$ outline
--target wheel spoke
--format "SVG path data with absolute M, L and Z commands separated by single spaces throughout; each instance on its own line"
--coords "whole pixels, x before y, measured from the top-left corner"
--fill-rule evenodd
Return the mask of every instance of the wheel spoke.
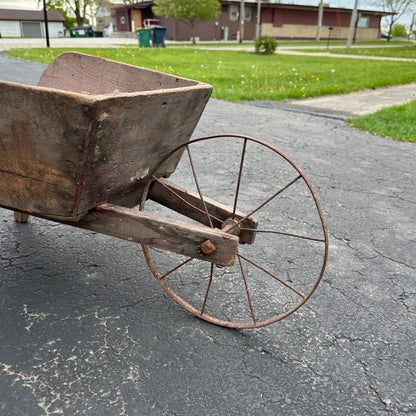
M 164 182 L 157 178 L 158 177 L 153 176 L 152 179 L 157 182 L 165 189 L 176 197 L 180 200 L 185 204 L 194 209 L 198 212 L 202 213 L 207 214 L 207 212 L 193 204 L 188 201 L 181 196 L 170 187 L 165 184 Z M 222 223 L 223 220 L 213 215 L 208 213 L 209 217 L 220 223 Z
M 285 286 L 304 299 L 306 299 L 306 296 L 300 292 L 288 283 L 286 282 L 282 279 L 251 260 L 244 256 L 238 253 L 237 254 L 238 257 L 243 259 L 254 266 L 261 270 L 275 279 Z
M 183 266 L 185 265 L 192 260 L 193 260 L 192 256 L 191 258 L 189 258 L 172 269 L 160 277 L 158 278 L 161 280 L 162 280 L 170 274 L 177 270 Z
M 325 239 L 313 237 L 306 236 L 297 234 L 279 231 L 269 230 L 263 230 L 247 228 L 241 228 L 241 231 L 247 231 L 257 233 L 269 233 L 283 235 L 294 237 L 302 239 L 305 239 L 313 241 L 321 242 L 325 243 L 326 241 Z
M 201 310 L 201 315 L 203 314 L 205 309 L 208 297 L 212 282 L 213 278 L 214 270 L 214 264 L 212 263 L 211 262 L 210 278 L 207 290 L 205 296 L 202 309 Z
M 248 214 L 242 218 L 235 224 L 229 229 L 231 230 L 239 225 L 256 212 L 258 211 L 270 202 L 280 194 L 291 186 L 299 180 L 303 176 L 299 175 L 285 186 L 278 191 L 265 201 L 252 211 Z
M 190 151 L 188 145 L 186 145 L 186 148 L 188 155 L 192 171 L 195 183 L 202 203 L 209 222 L 211 228 L 214 228 L 212 222 L 211 217 L 209 213 L 204 199 L 201 192 L 197 178 L 193 162 Z
M 241 181 L 242 173 L 244 162 L 246 150 L 247 143 L 247 139 L 244 140 L 244 141 L 241 158 L 240 163 L 239 175 L 238 178 L 236 192 L 234 201 L 233 212 L 232 218 L 234 218 L 236 212 L 238 199 Z
M 247 296 L 251 313 L 253 320 L 253 321 L 255 325 L 257 321 L 256 320 L 252 303 L 251 298 L 248 287 L 247 281 L 242 263 L 240 257 L 238 257 L 239 263 L 240 268 L 241 272 L 244 282 Z

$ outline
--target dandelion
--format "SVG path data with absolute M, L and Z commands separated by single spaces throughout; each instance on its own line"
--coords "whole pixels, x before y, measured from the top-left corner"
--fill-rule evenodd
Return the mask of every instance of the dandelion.
M 244 78 L 246 76 L 243 74 L 241 74 L 240 77 Z
M 201 68 L 205 67 L 203 66 L 205 65 L 201 64 Z
M 319 81 L 320 80 L 317 76 L 316 79 L 316 81 Z
M 253 70 L 255 67 L 254 63 L 251 67 L 252 67 Z
M 245 82 L 242 80 L 241 83 L 243 86 Z
M 295 70 L 296 72 L 296 68 L 292 68 L 293 73 Z
M 334 73 L 335 71 L 335 69 L 332 69 L 331 72 Z

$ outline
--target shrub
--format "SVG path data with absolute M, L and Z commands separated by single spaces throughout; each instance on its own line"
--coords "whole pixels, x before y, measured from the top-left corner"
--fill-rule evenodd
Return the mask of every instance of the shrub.
M 258 54 L 262 53 L 266 55 L 269 55 L 274 53 L 278 45 L 276 39 L 272 37 L 270 37 L 262 36 L 255 39 L 255 53 Z
M 407 34 L 405 26 L 401 24 L 395 24 L 392 29 L 392 33 L 391 33 L 393 37 L 407 37 Z

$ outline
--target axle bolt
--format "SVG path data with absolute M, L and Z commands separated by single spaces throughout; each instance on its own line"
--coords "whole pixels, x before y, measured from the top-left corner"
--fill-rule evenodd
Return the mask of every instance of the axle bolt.
M 205 240 L 205 241 L 201 243 L 200 248 L 203 254 L 208 256 L 213 255 L 216 251 L 216 247 L 214 243 L 210 240 Z

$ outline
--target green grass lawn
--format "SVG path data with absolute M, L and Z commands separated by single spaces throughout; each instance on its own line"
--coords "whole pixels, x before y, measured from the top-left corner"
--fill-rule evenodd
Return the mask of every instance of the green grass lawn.
M 392 47 L 353 48 L 349 49 L 343 48 L 331 48 L 327 50 L 326 49 L 323 51 L 333 54 L 341 54 L 354 55 L 371 56 L 386 57 L 405 58 L 416 59 L 416 44 L 412 45 Z M 302 49 L 302 51 L 309 52 L 323 52 L 322 49 Z
M 412 62 L 379 61 L 347 58 L 343 59 L 326 57 L 275 55 L 263 56 L 240 51 L 227 51 L 175 48 L 141 48 L 124 47 L 98 49 L 94 48 L 72 49 L 81 52 L 209 83 L 214 86 L 213 97 L 234 101 L 259 100 L 283 100 L 349 92 L 370 88 L 416 82 L 416 65 Z M 402 106 L 382 110 L 372 115 L 349 120 L 350 124 L 373 133 L 416 143 L 416 102 Z M 9 50 L 8 55 L 45 63 L 49 63 L 58 55 L 69 50 L 62 48 L 33 48 Z
M 363 89 L 406 83 L 416 81 L 416 65 L 411 62 L 374 61 L 358 59 L 346 59 L 303 56 L 291 56 L 275 54 L 267 56 L 256 55 L 241 51 L 207 50 L 168 48 L 135 48 L 108 48 L 98 49 L 94 48 L 74 49 L 78 51 L 197 80 L 211 84 L 214 88 L 213 97 L 234 101 L 259 100 L 282 100 L 351 92 Z M 63 48 L 33 48 L 9 50 L 8 55 L 48 63 L 56 56 L 68 50 Z
M 348 120 L 349 124 L 357 128 L 379 135 L 392 138 L 396 140 L 401 140 L 416 143 L 416 100 L 402 105 L 394 106 L 383 109 L 371 114 Z

